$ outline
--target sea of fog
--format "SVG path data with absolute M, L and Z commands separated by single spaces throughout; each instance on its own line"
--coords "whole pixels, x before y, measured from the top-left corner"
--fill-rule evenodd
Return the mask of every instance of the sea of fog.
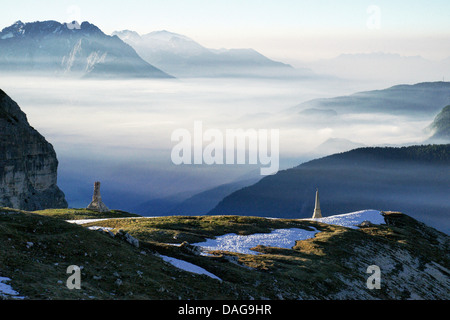
M 285 111 L 309 99 L 346 95 L 365 90 L 383 89 L 393 84 L 353 81 L 331 80 L 212 79 L 140 80 L 97 80 L 25 77 L 2 75 L 0 79 L 0 87 L 16 102 L 27 115 L 30 124 L 42 134 L 53 144 L 59 159 L 58 184 L 64 192 L 71 207 L 84 207 L 90 202 L 94 181 L 101 181 L 103 201 L 113 209 L 132 210 L 142 203 L 154 199 L 185 199 L 197 193 L 219 185 L 252 178 L 260 177 L 260 165 L 243 164 L 239 165 L 175 165 L 171 158 L 171 151 L 176 143 L 171 140 L 172 133 L 181 127 L 193 133 L 195 121 L 200 121 L 205 129 L 215 129 L 223 133 L 228 129 L 279 129 L 280 169 L 291 167 L 313 158 L 314 150 L 322 143 L 331 138 L 347 139 L 365 145 L 393 145 L 406 144 L 424 140 L 427 134 L 422 130 L 432 121 L 434 114 L 427 119 L 385 114 L 347 114 L 326 122 L 321 116 L 301 118 L 294 117 Z

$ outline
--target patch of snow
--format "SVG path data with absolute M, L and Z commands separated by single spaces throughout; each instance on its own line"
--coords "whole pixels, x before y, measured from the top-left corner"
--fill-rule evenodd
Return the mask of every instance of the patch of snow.
M 223 280 L 213 274 L 202 268 L 189 262 L 171 257 L 163 255 L 159 255 L 163 260 L 178 268 L 188 272 L 199 274 L 203 274 L 217 280 L 221 281 Z
M 12 287 L 5 282 L 8 282 L 12 280 L 9 278 L 4 277 L 0 277 L 0 297 L 10 298 L 19 299 L 23 299 L 25 298 L 21 296 L 20 297 L 18 292 L 12 289 Z
M 119 219 L 131 219 L 150 218 L 157 218 L 155 217 L 151 217 L 138 216 L 134 217 L 126 217 L 108 218 L 89 219 L 67 220 L 64 220 L 69 223 L 80 224 L 86 224 L 88 223 L 101 221 Z
M 248 235 L 227 234 L 217 237 L 214 239 L 207 239 L 207 241 L 194 244 L 193 245 L 201 247 L 202 250 L 207 251 L 219 250 L 247 254 L 260 254 L 250 249 L 258 245 L 262 245 L 272 247 L 291 249 L 298 240 L 304 240 L 315 237 L 313 236 L 320 231 L 314 228 L 314 231 L 309 231 L 297 228 L 291 228 L 289 229 L 277 229 L 269 233 L 260 233 Z
M 90 230 L 94 230 L 95 231 L 99 230 L 104 231 L 109 231 L 115 229 L 111 227 L 92 226 L 87 228 Z
M 316 221 L 328 224 L 337 225 L 350 228 L 355 228 L 364 221 L 368 221 L 374 224 L 385 224 L 384 218 L 381 214 L 381 212 L 377 210 L 364 210 L 360 211 L 339 215 L 335 215 L 327 217 L 312 219 L 306 219 L 304 220 Z
M 93 222 L 97 222 L 100 221 L 109 220 L 108 218 L 105 218 L 101 219 L 88 219 L 72 220 L 66 220 L 66 222 L 77 224 L 85 224 Z

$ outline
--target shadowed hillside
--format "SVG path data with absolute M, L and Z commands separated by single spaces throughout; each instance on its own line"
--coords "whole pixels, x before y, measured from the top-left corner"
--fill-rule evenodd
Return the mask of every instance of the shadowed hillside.
M 279 172 L 275 175 L 266 177 L 254 185 L 235 192 L 223 199 L 209 214 L 232 214 L 290 218 L 302 218 L 311 217 L 314 207 L 314 193 L 316 188 L 320 189 L 322 214 L 326 216 L 368 208 L 383 210 L 396 210 L 403 211 L 443 231 L 449 232 L 448 215 L 450 208 L 450 201 L 448 197 L 448 187 L 450 183 L 450 145 L 433 145 L 396 148 L 361 148 L 311 161 L 290 169 Z

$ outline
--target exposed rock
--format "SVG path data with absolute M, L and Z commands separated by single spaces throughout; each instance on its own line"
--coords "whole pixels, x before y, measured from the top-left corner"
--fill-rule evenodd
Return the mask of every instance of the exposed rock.
M 121 229 L 119 229 L 115 236 L 119 236 L 118 237 L 123 239 L 133 246 L 137 248 L 139 248 L 139 240 L 135 238 Z
M 360 227 L 369 227 L 374 226 L 374 224 L 367 220 L 366 220 L 362 222 L 357 226 Z
M 57 187 L 57 173 L 58 161 L 53 147 L 42 135 L 29 125 L 27 118 L 18 105 L 5 93 L 0 88 L 0 207 L 7 207 L 25 210 L 36 210 L 50 208 L 68 208 L 64 193 Z

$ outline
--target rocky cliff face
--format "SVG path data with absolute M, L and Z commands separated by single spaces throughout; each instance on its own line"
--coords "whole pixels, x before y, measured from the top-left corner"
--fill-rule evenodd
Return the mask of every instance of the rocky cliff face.
M 64 208 L 68 206 L 64 194 L 57 186 L 57 171 L 58 161 L 52 145 L 46 141 L 42 135 L 29 125 L 25 114 L 13 100 L 0 89 L 0 207 L 9 207 L 27 210 L 35 210 L 47 208 Z

